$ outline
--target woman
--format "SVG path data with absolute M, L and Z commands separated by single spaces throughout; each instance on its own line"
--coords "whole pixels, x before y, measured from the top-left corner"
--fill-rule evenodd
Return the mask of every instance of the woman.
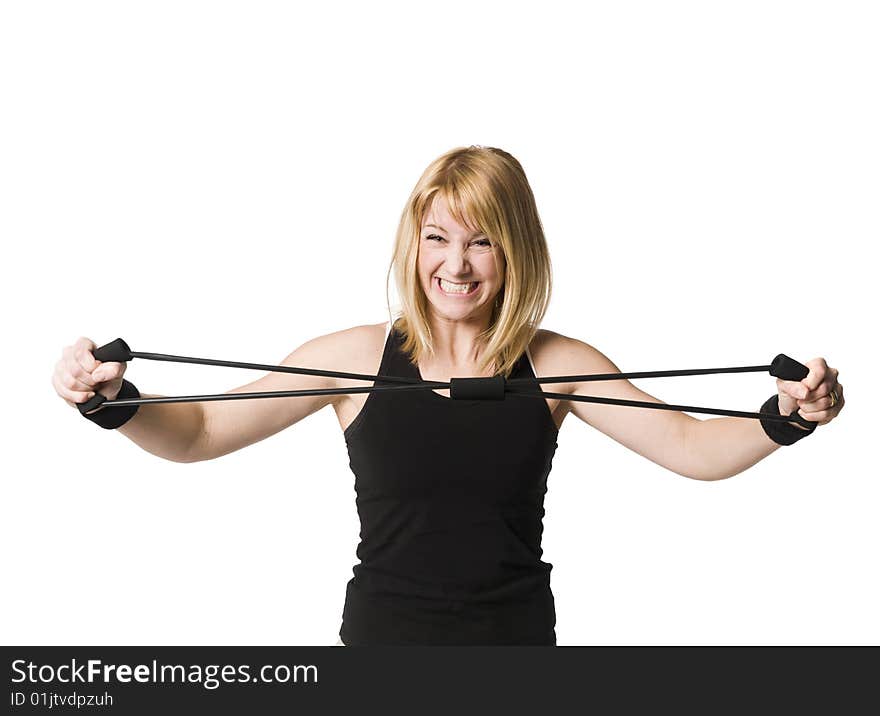
M 715 480 L 733 476 L 805 434 L 797 423 L 781 424 L 790 437 L 777 443 L 758 421 L 730 417 L 701 421 L 681 412 L 509 395 L 502 401 L 452 401 L 447 390 L 311 396 L 287 400 L 226 401 L 148 405 L 117 428 L 150 453 L 181 462 L 210 460 L 255 443 L 332 404 L 338 418 L 354 471 L 362 538 L 353 577 L 348 583 L 340 637 L 343 644 L 555 644 L 555 608 L 549 578 L 552 565 L 541 560 L 543 501 L 559 428 L 569 413 L 659 465 L 692 479 Z M 391 265 L 402 302 L 398 317 L 379 324 L 358 326 L 310 340 L 288 355 L 283 365 L 441 381 L 470 376 L 521 378 L 621 372 L 605 355 L 585 342 L 539 328 L 551 294 L 551 263 L 533 195 L 519 161 L 499 148 L 472 146 L 448 151 L 426 169 L 404 206 Z M 57 393 L 71 404 L 84 402 L 97 390 L 112 400 L 119 393 L 126 364 L 96 362 L 91 340 L 82 338 L 65 350 L 53 376 Z M 844 403 L 837 372 L 819 358 L 807 363 L 811 373 L 801 382 L 778 381 L 780 414 L 798 410 L 806 419 L 825 424 L 838 414 Z M 274 372 L 229 393 L 363 386 L 364 382 Z M 547 391 L 662 403 L 625 380 L 550 384 Z M 138 394 L 126 380 L 128 395 Z

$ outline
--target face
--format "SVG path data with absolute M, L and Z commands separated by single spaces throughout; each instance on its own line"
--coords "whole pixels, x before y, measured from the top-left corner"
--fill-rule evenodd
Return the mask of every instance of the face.
M 496 297 L 502 288 L 505 264 L 501 250 L 488 236 L 457 223 L 448 211 L 445 201 L 440 197 L 435 197 L 431 207 L 423 219 L 419 241 L 418 266 L 420 282 L 429 302 L 429 308 L 436 316 L 454 320 L 489 317 Z M 496 256 L 502 271 L 496 269 Z

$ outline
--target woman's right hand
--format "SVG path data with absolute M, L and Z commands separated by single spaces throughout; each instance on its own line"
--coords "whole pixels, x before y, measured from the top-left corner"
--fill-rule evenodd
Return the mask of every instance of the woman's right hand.
M 97 391 L 108 400 L 114 400 L 121 389 L 123 377 L 128 364 L 124 362 L 110 362 L 102 363 L 94 358 L 93 352 L 97 347 L 95 343 L 86 337 L 79 337 L 72 346 L 67 346 L 63 349 L 61 358 L 56 364 L 52 382 L 57 394 L 72 407 L 88 401 Z

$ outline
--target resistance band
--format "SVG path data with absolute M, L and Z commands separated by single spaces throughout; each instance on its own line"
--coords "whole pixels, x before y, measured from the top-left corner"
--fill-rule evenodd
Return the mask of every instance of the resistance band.
M 483 378 L 453 378 L 448 382 L 429 381 L 405 377 L 351 373 L 294 367 L 197 358 L 155 353 L 133 352 L 122 338 L 94 349 L 93 356 L 100 362 L 127 362 L 134 358 L 162 361 L 231 367 L 390 383 L 395 385 L 319 389 L 108 400 L 97 392 L 91 399 L 77 406 L 83 415 L 101 406 L 108 407 L 163 403 L 204 402 L 216 400 L 231 400 L 421 390 L 450 389 L 450 399 L 467 400 L 502 400 L 509 396 L 544 398 L 679 411 L 797 423 L 810 429 L 817 424 L 802 417 L 796 408 L 789 416 L 690 406 L 664 404 L 600 397 L 547 392 L 534 388 L 535 384 L 684 376 L 723 373 L 767 372 L 771 375 L 789 381 L 800 381 L 808 375 L 809 368 L 784 354 L 777 355 L 769 365 L 721 368 L 578 375 L 506 379 L 502 376 Z

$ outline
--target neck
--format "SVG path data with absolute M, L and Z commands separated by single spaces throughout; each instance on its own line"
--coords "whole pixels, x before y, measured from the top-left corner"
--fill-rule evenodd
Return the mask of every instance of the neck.
M 458 320 L 452 320 L 436 316 L 429 316 L 429 324 L 433 338 L 435 352 L 429 362 L 450 367 L 475 365 L 482 356 L 482 348 L 477 337 L 489 327 L 489 321 L 487 316 L 477 317 Z

